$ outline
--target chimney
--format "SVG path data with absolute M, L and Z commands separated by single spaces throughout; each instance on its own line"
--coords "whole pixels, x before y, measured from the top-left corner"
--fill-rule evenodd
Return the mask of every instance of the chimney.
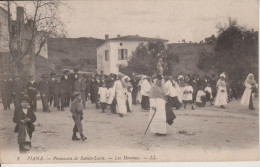
M 105 36 L 105 40 L 108 40 L 109 39 L 109 35 L 107 33 Z
M 117 38 L 120 38 L 120 35 L 117 35 Z

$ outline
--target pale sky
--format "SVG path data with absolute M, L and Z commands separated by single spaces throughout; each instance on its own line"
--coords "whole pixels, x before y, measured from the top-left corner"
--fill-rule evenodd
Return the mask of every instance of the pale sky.
M 169 40 L 171 42 L 177 42 L 180 40 L 185 39 L 188 41 L 198 42 L 206 37 L 216 34 L 216 27 L 217 23 L 226 24 L 229 17 L 237 19 L 238 23 L 249 28 L 259 29 L 258 24 L 258 0 L 87 0 L 83 1 L 65 1 L 71 8 L 70 12 L 64 10 L 60 13 L 63 19 L 68 33 L 68 37 L 76 38 L 77 37 L 91 37 L 104 39 L 105 34 L 108 34 L 110 38 L 116 37 L 117 33 L 122 36 L 127 35 L 138 35 L 148 37 L 158 37 Z

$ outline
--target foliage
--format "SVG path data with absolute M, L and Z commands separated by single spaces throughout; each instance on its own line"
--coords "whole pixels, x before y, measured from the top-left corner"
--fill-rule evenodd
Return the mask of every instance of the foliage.
M 212 69 L 219 73 L 226 72 L 230 78 L 237 80 L 244 80 L 249 73 L 253 73 L 257 78 L 258 74 L 258 32 L 253 30 L 249 30 L 246 28 L 238 25 L 236 21 L 229 19 L 229 26 L 218 26 L 218 35 L 215 42 L 214 47 L 214 53 L 201 52 L 198 65 L 199 68 L 205 71 Z
M 210 36 L 212 37 L 208 37 L 204 39 L 205 43 L 212 44 L 216 41 L 216 39 L 215 35 Z M 200 43 L 203 43 L 203 41 L 200 41 Z
M 156 42 L 150 42 L 146 45 L 143 43 L 140 44 L 132 54 L 132 56 L 128 63 L 128 66 L 119 66 L 119 71 L 126 74 L 131 75 L 132 72 L 140 74 L 152 75 L 152 74 L 156 73 L 156 67 L 159 59 L 161 58 L 164 61 L 162 62 L 166 62 L 167 58 L 166 52 L 166 48 L 163 42 L 162 41 L 158 41 Z

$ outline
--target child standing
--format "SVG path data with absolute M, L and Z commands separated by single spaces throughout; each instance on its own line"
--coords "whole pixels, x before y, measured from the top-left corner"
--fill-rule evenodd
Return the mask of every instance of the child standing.
M 73 133 L 72 140 L 79 140 L 81 139 L 77 137 L 76 133 L 79 132 L 81 137 L 82 142 L 83 141 L 87 139 L 84 135 L 83 133 L 83 129 L 81 121 L 83 120 L 83 109 L 81 101 L 81 93 L 79 92 L 74 92 L 73 95 L 73 101 L 72 101 L 70 110 L 72 113 L 73 114 L 72 117 L 75 123 L 73 130 Z
M 183 97 L 184 109 L 186 109 L 186 106 L 189 102 L 191 105 L 192 110 L 194 110 L 193 103 L 192 95 L 193 91 L 192 85 L 191 87 L 190 85 L 186 83 L 183 89 Z
M 100 87 L 98 93 L 100 97 L 100 102 L 102 110 L 103 114 L 104 113 L 106 108 L 107 102 L 108 96 L 109 98 L 109 93 L 107 87 L 106 88 L 106 84 L 104 81 L 102 84 L 102 87 Z

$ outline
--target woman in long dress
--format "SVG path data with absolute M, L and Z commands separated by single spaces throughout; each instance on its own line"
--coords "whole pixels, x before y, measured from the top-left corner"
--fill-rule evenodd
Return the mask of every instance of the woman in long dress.
M 156 133 L 158 135 L 162 135 L 166 134 L 166 113 L 165 108 L 166 100 L 165 102 L 166 91 L 163 85 L 162 84 L 162 78 L 159 76 L 155 84 L 151 87 L 149 96 L 150 98 L 150 107 L 149 120 L 153 119 L 150 125 L 150 130 L 152 133 Z M 154 114 L 154 118 L 153 116 Z
M 120 75 L 119 74 L 117 82 L 116 80 L 114 84 L 116 95 L 115 93 L 117 104 L 117 108 L 119 116 L 122 117 L 127 114 L 126 99 L 127 98 L 126 95 L 126 90 L 122 83 L 122 76 Z
M 215 106 L 220 106 L 222 108 L 226 108 L 223 106 L 227 104 L 227 99 L 228 101 L 227 96 L 228 98 L 227 93 L 227 89 L 225 79 L 225 74 L 222 73 L 220 76 L 220 78 L 217 82 L 216 89 L 217 87 L 217 94 L 215 102 Z
M 123 86 L 125 87 L 126 91 L 126 98 L 127 112 L 132 112 L 132 100 L 133 102 L 132 98 L 132 95 L 133 87 L 131 83 L 130 82 L 129 83 L 130 79 L 128 76 L 124 76 L 122 79 Z
M 252 93 L 255 92 L 256 92 L 256 90 L 258 86 L 258 85 L 254 79 L 254 76 L 251 72 L 247 77 L 247 78 L 244 83 L 245 89 L 245 90 L 242 97 L 241 102 L 242 105 L 248 105 L 249 107 L 249 109 L 254 110 L 254 108 L 252 100 Z

